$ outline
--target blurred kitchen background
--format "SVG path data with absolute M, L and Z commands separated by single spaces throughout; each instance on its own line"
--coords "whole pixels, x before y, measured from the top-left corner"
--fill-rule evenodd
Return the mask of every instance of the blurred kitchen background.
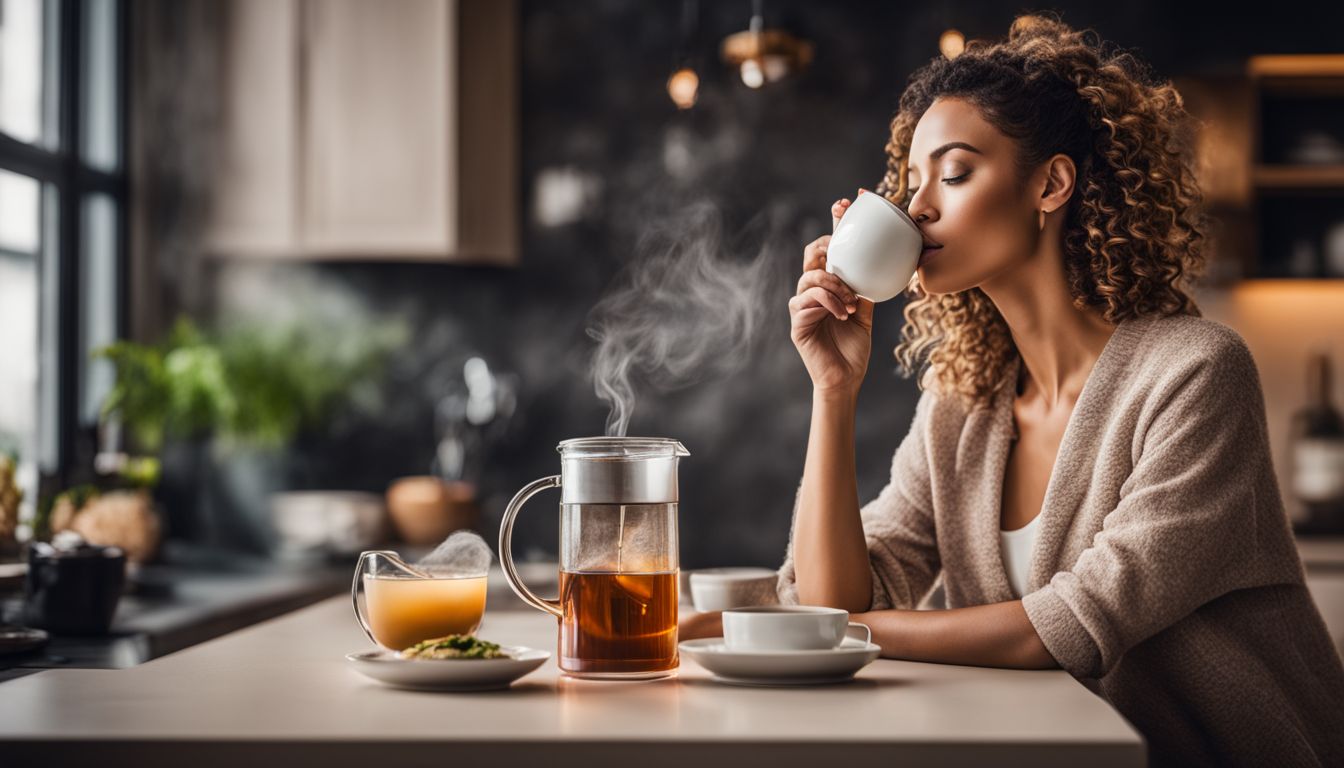
M 1005 35 L 1018 4 L 940 0 L 928 3 L 664 0 L 0 0 L 0 454 L 0 535 L 13 562 L 23 543 L 71 528 L 95 543 L 120 544 L 147 568 L 225 568 L 246 562 L 349 564 L 360 548 L 423 548 L 456 527 L 476 528 L 492 543 L 506 502 L 527 481 L 558 472 L 558 441 L 602 433 L 608 414 L 590 375 L 599 305 L 642 276 L 674 297 L 694 287 L 674 266 L 689 263 L 730 279 L 726 317 L 691 303 L 685 310 L 694 370 L 638 376 L 629 434 L 677 437 L 692 453 L 681 465 L 681 566 L 779 565 L 804 454 L 811 386 L 788 338 L 787 306 L 805 242 L 829 231 L 829 203 L 881 179 L 889 122 L 908 74 L 932 56 L 956 56 L 964 40 Z M 1200 172 L 1216 227 L 1200 305 L 1244 335 L 1259 362 L 1281 491 L 1327 601 L 1344 605 L 1344 444 L 1340 420 L 1344 322 L 1344 6 L 1296 1 L 1240 18 L 1216 3 L 1051 3 L 1064 20 L 1130 48 L 1177 85 L 1201 121 Z M 873 363 L 862 393 L 857 437 L 860 497 L 870 499 L 887 482 L 892 453 L 908 429 L 918 392 L 890 357 L 902 323 L 900 298 L 877 308 Z M 545 496 L 526 511 L 514 542 L 520 559 L 554 560 L 556 531 Z

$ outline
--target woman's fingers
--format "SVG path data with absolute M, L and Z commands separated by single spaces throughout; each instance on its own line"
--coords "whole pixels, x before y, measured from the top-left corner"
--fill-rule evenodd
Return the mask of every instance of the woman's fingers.
M 806 246 L 804 252 L 804 271 L 820 268 L 824 267 L 825 259 L 830 240 L 830 235 L 824 235 Z M 843 198 L 833 203 L 831 210 L 834 230 L 845 213 L 852 204 L 851 199 Z M 858 194 L 862 194 L 868 190 L 860 188 Z
M 798 311 L 792 315 L 791 328 L 791 335 L 795 340 L 807 337 L 825 318 L 833 316 L 825 307 L 818 306 Z
M 801 293 L 814 286 L 820 287 L 835 295 L 845 306 L 847 311 L 851 313 L 856 311 L 858 298 L 848 286 L 838 277 L 821 269 L 805 272 L 799 280 L 796 293 Z
M 690 615 L 681 621 L 678 630 L 678 639 L 694 639 L 706 637 L 722 637 L 722 627 L 721 612 L 715 611 Z
M 843 198 L 835 202 L 832 207 L 831 211 L 833 219 L 833 230 L 838 224 L 844 213 L 852 203 L 848 198 Z
M 791 298 L 789 302 L 790 309 L 793 313 L 819 305 L 824 307 L 840 320 L 848 319 L 849 313 L 841 300 L 834 294 L 819 286 L 813 286 Z
M 805 272 L 811 270 L 824 268 L 826 255 L 831 237 L 830 235 L 824 235 L 805 246 L 803 269 Z

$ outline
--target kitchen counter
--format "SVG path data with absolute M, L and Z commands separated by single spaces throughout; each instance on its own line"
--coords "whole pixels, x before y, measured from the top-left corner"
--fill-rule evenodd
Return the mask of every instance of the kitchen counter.
M 128 591 L 119 602 L 110 631 L 105 635 L 82 637 L 56 634 L 45 647 L 25 654 L 0 655 L 0 682 L 48 668 L 121 668 L 133 666 L 305 606 L 348 590 L 351 563 L 286 563 L 235 555 L 225 563 L 178 551 L 172 562 L 142 566 L 133 576 Z M 24 624 L 22 580 L 0 599 L 0 618 L 15 624 Z
M 344 597 L 337 597 L 126 670 L 50 670 L 0 684 L 0 750 L 13 765 L 63 764 L 95 758 L 100 766 L 213 765 L 361 766 L 426 764 L 515 765 L 668 765 L 746 763 L 791 766 L 890 764 L 940 765 L 1141 766 L 1146 752 L 1140 735 L 1114 710 L 1062 671 L 1020 671 L 880 660 L 862 670 L 853 683 L 809 688 L 752 688 L 717 684 L 696 663 L 684 658 L 678 677 L 650 682 L 597 682 L 559 676 L 554 658 L 506 691 L 464 694 L 411 692 L 384 687 L 349 669 L 343 654 L 368 647 Z M 489 611 L 479 634 L 488 640 L 554 650 L 555 621 L 539 611 Z

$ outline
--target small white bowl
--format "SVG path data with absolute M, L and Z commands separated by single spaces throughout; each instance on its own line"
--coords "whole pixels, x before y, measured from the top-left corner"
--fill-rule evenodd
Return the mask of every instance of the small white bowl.
M 693 570 L 690 574 L 689 581 L 693 607 L 699 612 L 719 611 L 740 607 L 771 605 L 779 604 L 776 588 L 778 577 L 777 572 L 766 568 L 738 567 L 728 567 Z

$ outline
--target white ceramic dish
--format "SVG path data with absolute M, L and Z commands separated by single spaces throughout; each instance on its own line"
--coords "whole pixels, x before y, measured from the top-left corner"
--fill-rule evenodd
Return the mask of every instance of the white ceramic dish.
M 419 690 L 450 691 L 480 691 L 506 688 L 513 682 L 538 668 L 551 657 L 551 652 L 518 646 L 506 646 L 502 648 L 511 658 L 494 659 L 403 659 L 391 651 L 379 649 L 347 654 L 346 658 L 354 669 L 368 677 L 395 687 Z
M 853 679 L 854 674 L 880 656 L 879 645 L 853 638 L 846 638 L 839 648 L 820 650 L 752 652 L 728 651 L 721 638 L 703 638 L 679 643 L 679 650 L 724 682 L 749 685 L 807 685 L 843 682 Z
M 719 611 L 739 607 L 778 604 L 776 589 L 778 578 L 777 572 L 766 568 L 726 567 L 694 570 L 689 574 L 689 587 L 693 606 L 698 612 Z
M 363 550 L 372 549 L 382 540 L 387 517 L 382 496 L 366 492 L 350 491 L 290 491 L 275 493 L 270 498 L 271 521 L 280 544 L 279 555 L 285 558 L 300 559 L 320 556 L 328 552 L 357 554 Z
M 849 615 L 845 610 L 822 606 L 774 605 L 743 607 L 726 610 L 722 613 L 723 640 L 726 648 L 735 651 L 760 652 L 776 651 L 827 650 L 837 648 L 850 630 L 862 631 L 865 642 L 871 642 L 871 629 L 862 623 L 848 621 Z

